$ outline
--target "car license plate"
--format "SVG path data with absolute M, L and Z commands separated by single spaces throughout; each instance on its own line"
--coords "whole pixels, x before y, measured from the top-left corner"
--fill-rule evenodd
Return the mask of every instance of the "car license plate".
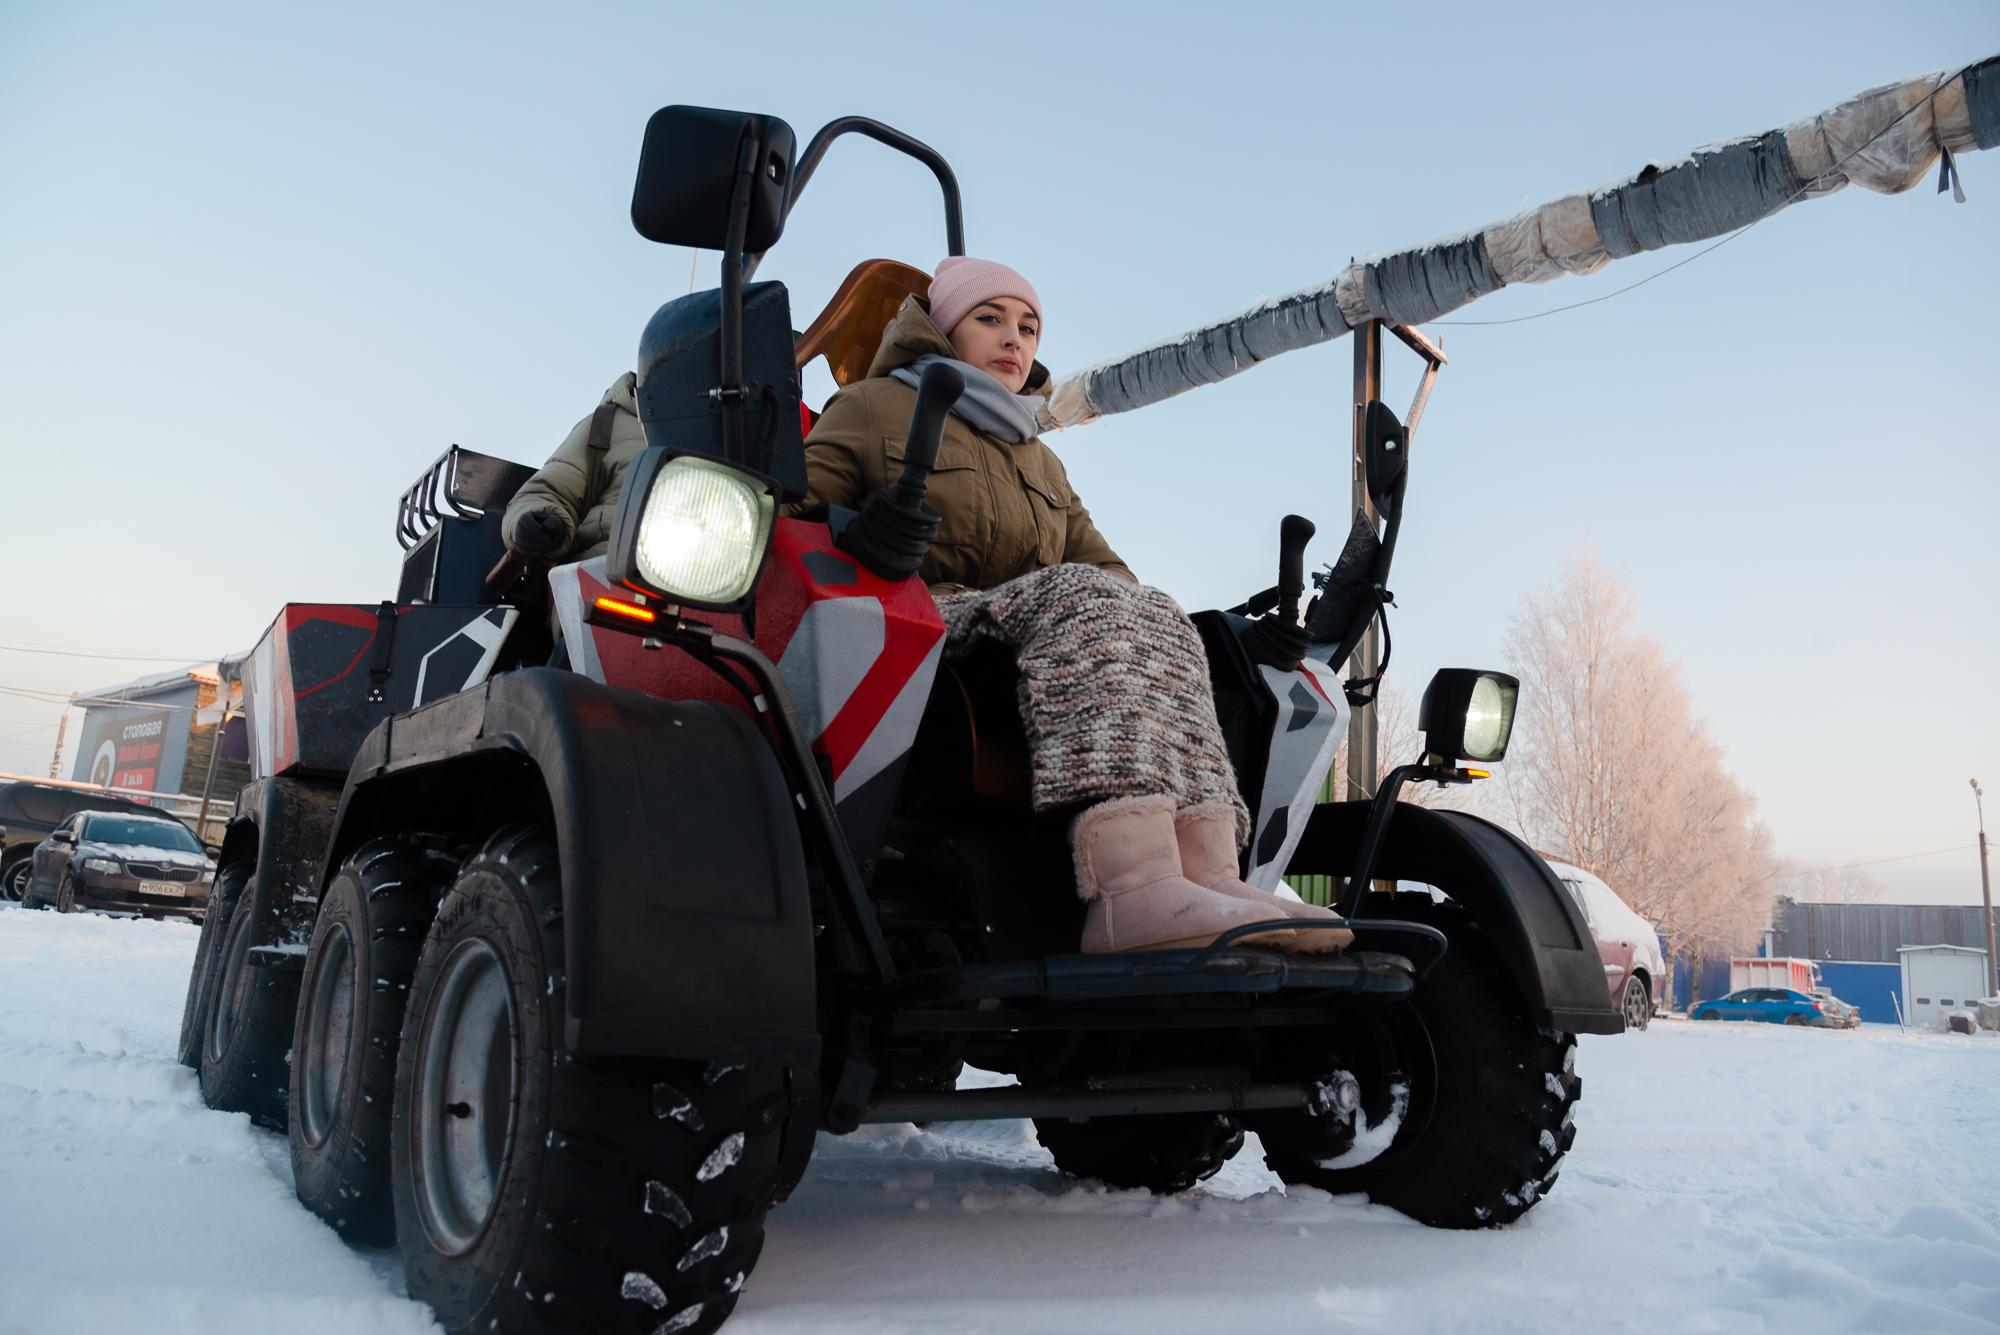
M 152 895 L 174 897 L 186 897 L 189 887 L 183 883 L 142 879 L 139 883 L 139 892 Z

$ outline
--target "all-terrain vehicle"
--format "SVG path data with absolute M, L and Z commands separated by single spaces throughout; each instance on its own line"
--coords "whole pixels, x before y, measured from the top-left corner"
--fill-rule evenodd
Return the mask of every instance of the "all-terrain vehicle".
M 455 448 L 422 476 L 399 507 L 404 583 L 394 603 L 287 607 L 243 669 L 257 777 L 238 802 L 188 996 L 182 1047 L 210 1102 L 288 1127 L 299 1198 L 348 1237 L 400 1247 L 410 1288 L 452 1331 L 717 1329 L 758 1258 L 766 1213 L 802 1179 L 817 1136 L 885 1122 L 1031 1117 L 1060 1169 L 1122 1186 L 1177 1192 L 1215 1172 L 1253 1128 L 1283 1180 L 1372 1196 L 1434 1226 L 1507 1224 L 1548 1191 L 1573 1137 L 1575 1034 L 1618 1030 L 1586 924 L 1540 857 L 1487 821 L 1395 801 L 1404 781 L 1457 782 L 1504 751 L 1515 684 L 1500 673 L 1441 672 L 1425 697 L 1426 756 L 1397 770 L 1372 802 L 1316 804 L 1352 704 L 1337 672 L 1381 607 L 1405 486 L 1408 433 L 1383 404 L 1366 404 L 1368 485 L 1383 527 L 1363 512 L 1302 623 L 1304 520 L 1282 526 L 1279 583 L 1235 610 L 1195 616 L 1254 836 L 1242 870 L 1266 890 L 1287 873 L 1334 877 L 1357 939 L 1343 954 L 1287 954 L 1235 944 L 1111 955 L 1076 954 L 1081 914 L 1064 813 L 1031 809 L 1014 661 L 1003 651 L 946 660 L 937 606 L 882 539 L 918 510 L 954 385 L 932 376 L 920 391 L 901 481 L 863 511 L 780 512 L 805 498 L 800 365 L 824 355 L 841 382 L 861 374 L 893 308 L 925 275 L 885 261 L 863 264 L 804 335 L 795 335 L 783 285 L 751 279 L 831 143 L 859 131 L 924 162 L 944 188 L 950 254 L 964 254 L 957 186 L 941 156 L 889 127 L 856 118 L 830 124 L 798 155 L 790 128 L 770 117 L 670 106 L 649 123 L 632 208 L 651 240 L 721 250 L 721 286 L 662 306 L 639 344 L 639 409 L 649 448 L 630 465 L 607 555 L 535 575 L 502 558 L 499 513 L 529 470 Z M 965 1064 L 1015 1076 L 1011 1087 L 957 1088 Z

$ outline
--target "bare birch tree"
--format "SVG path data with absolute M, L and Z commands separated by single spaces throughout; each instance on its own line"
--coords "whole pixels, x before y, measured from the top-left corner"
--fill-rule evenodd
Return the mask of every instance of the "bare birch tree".
M 1505 794 L 1514 822 L 1535 845 L 1600 877 L 1661 931 L 1670 955 L 1703 955 L 1742 949 L 1753 943 L 1768 918 L 1777 868 L 1768 831 L 1755 817 L 1755 799 L 1723 767 L 1721 750 L 1695 715 L 1679 668 L 1653 639 L 1636 631 L 1630 593 L 1617 576 L 1586 553 L 1572 560 L 1552 589 L 1531 594 L 1509 624 L 1505 650 L 1522 682 L 1522 701 L 1505 773 Z
M 1884 887 L 1879 880 L 1864 870 L 1849 865 L 1800 870 L 1788 868 L 1779 871 L 1778 882 L 1784 894 L 1797 901 L 1851 904 L 1881 902 Z

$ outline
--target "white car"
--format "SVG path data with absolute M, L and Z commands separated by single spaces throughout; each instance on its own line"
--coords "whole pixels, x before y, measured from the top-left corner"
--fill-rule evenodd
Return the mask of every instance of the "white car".
M 1668 975 L 1655 928 L 1623 902 L 1601 879 L 1581 869 L 1549 858 L 1549 864 L 1584 914 L 1598 945 L 1611 998 L 1625 1016 L 1627 1029 L 1645 1029 L 1656 1008 Z

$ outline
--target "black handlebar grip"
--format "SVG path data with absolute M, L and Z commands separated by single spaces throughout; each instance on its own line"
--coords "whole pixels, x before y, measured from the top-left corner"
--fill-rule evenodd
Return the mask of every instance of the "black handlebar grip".
M 1281 522 L 1279 572 L 1279 605 L 1276 613 L 1288 626 L 1298 624 L 1305 583 L 1302 554 L 1317 530 L 1312 520 L 1295 514 L 1285 516 Z
M 955 367 L 939 362 L 927 367 L 921 378 L 907 439 L 904 467 L 894 486 L 895 499 L 899 504 L 913 509 L 923 502 L 929 475 L 935 463 L 947 414 L 965 391 L 964 377 Z

